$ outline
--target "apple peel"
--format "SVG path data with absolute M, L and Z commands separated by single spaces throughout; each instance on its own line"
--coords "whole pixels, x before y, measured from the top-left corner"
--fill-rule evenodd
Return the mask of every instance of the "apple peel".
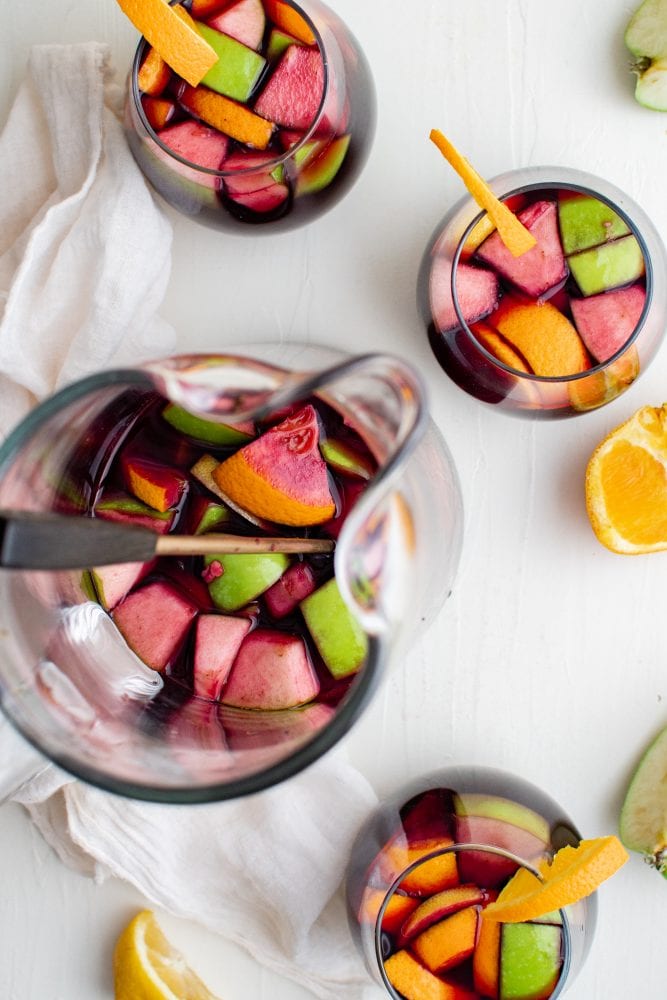
M 511 211 L 498 199 L 489 186 L 466 159 L 438 129 L 431 129 L 430 139 L 461 178 L 475 201 L 486 211 L 493 222 L 503 243 L 514 257 L 518 257 L 525 253 L 536 245 L 536 239 Z

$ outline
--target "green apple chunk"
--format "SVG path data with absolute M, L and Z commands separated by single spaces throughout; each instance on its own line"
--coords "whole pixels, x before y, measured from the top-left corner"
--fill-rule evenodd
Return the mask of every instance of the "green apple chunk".
M 456 815 L 484 817 L 508 823 L 527 831 L 546 844 L 550 841 L 550 826 L 544 818 L 533 810 L 521 804 L 505 798 L 474 793 L 457 794 L 454 797 L 454 808 Z
M 231 612 L 240 609 L 263 593 L 280 578 L 289 565 L 289 558 L 284 553 L 259 553 L 255 554 L 238 554 L 210 555 L 205 557 L 205 564 L 208 568 L 213 563 L 218 563 L 223 573 L 209 581 L 208 585 L 211 598 L 218 609 Z
M 290 45 L 296 44 L 300 44 L 296 39 L 284 32 L 274 28 L 270 34 L 267 49 L 267 58 L 270 63 L 276 62 L 279 58 Z
M 298 174 L 296 188 L 297 195 L 316 193 L 329 185 L 333 180 L 341 167 L 347 153 L 350 141 L 350 135 L 343 135 L 333 140 L 322 153 L 311 159 L 306 159 L 305 164 Z
M 247 443 L 252 438 L 253 434 L 226 424 L 207 420 L 195 415 L 175 404 L 169 404 L 162 413 L 163 418 L 178 431 L 204 443 L 215 446 L 228 446 Z
M 584 296 L 589 296 L 631 283 L 643 275 L 645 270 L 644 259 L 640 245 L 634 236 L 625 236 L 618 240 L 571 255 L 568 259 L 569 266 L 579 288 Z
M 327 464 L 336 471 L 366 480 L 370 479 L 373 472 L 373 467 L 371 461 L 348 446 L 343 442 L 330 438 L 320 441 L 320 451 Z
M 625 33 L 625 43 L 636 59 L 633 69 L 637 76 L 635 91 L 635 97 L 638 102 L 649 109 L 663 111 L 667 110 L 667 0 L 645 0 L 632 16 Z
M 630 229 L 622 218 L 606 203 L 591 196 L 568 192 L 558 198 L 558 217 L 562 244 L 565 255 L 596 246 L 630 233 Z
M 202 36 L 211 46 L 218 56 L 218 60 L 202 79 L 202 84 L 219 93 L 242 102 L 247 101 L 266 64 L 266 60 L 256 52 L 235 39 L 197 21 L 197 29 Z
M 368 639 L 342 598 L 336 580 L 334 577 L 302 601 L 300 607 L 309 631 L 326 666 L 335 678 L 341 678 L 356 672 L 363 664 L 368 654 Z
M 667 728 L 664 728 L 648 747 L 638 765 L 628 788 L 621 811 L 619 832 L 623 844 L 630 850 L 643 854 L 648 862 L 667 878 Z
M 500 983 L 499 1000 L 544 1000 L 551 996 L 559 977 L 562 962 L 561 951 L 561 928 L 556 925 L 532 923 L 502 924 L 500 951 Z
M 220 526 L 228 522 L 230 518 L 230 510 L 225 506 L 211 501 L 207 503 L 202 512 L 194 531 L 196 535 L 203 534 L 220 528 Z

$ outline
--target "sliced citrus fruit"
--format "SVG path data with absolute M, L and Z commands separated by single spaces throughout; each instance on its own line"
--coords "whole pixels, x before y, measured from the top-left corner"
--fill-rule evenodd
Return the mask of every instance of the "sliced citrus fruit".
M 586 471 L 585 488 L 586 508 L 594 531 L 600 542 L 613 551 L 622 554 L 637 554 L 667 549 L 667 405 L 660 407 L 643 406 L 632 417 L 609 434 L 593 452 Z
M 253 516 L 286 525 L 305 526 L 321 523 L 332 518 L 335 512 L 335 505 L 330 490 L 326 464 L 319 450 L 319 425 L 316 412 L 311 405 L 307 405 L 219 464 L 212 472 L 213 478 L 225 498 Z
M 645 752 L 632 778 L 622 807 L 620 821 L 620 835 L 622 841 L 628 849 L 644 854 L 646 861 L 667 878 L 667 727 L 659 733 Z
M 577 847 L 567 846 L 558 851 L 552 861 L 544 860 L 538 864 L 539 878 L 526 868 L 519 869 L 502 891 L 496 901 L 489 904 L 484 911 L 484 918 L 509 923 L 532 921 L 554 910 L 558 910 L 591 894 L 627 861 L 628 855 L 619 839 L 613 835 L 582 841 Z
M 190 969 L 180 953 L 172 947 L 160 929 L 152 911 L 144 910 L 137 914 L 124 929 L 117 941 L 114 952 L 114 970 L 115 1000 L 207 1000 L 217 1000 L 195 973 Z
M 166 0 L 117 0 L 120 7 L 134 25 L 171 68 L 193 86 L 197 85 L 218 60 L 217 54 L 198 32 L 194 24 L 185 11 L 178 7 L 170 7 Z
M 536 239 L 510 210 L 494 193 L 486 182 L 477 172 L 468 161 L 438 129 L 431 129 L 430 138 L 461 178 L 472 196 L 481 208 L 485 209 L 495 226 L 502 241 L 514 257 L 520 256 L 536 245 Z

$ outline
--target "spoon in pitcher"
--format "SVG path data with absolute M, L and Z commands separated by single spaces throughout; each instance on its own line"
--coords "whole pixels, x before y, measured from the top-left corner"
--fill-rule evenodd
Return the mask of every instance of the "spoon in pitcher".
M 130 527 L 94 518 L 70 516 L 51 513 L 0 510 L 0 568 L 53 570 L 58 569 L 84 569 L 89 567 L 130 562 L 145 562 L 157 556 L 186 556 L 220 554 L 282 553 L 293 554 L 330 553 L 336 544 L 330 539 L 294 537 L 244 536 L 212 532 L 200 535 L 157 535 L 151 531 L 134 526 Z

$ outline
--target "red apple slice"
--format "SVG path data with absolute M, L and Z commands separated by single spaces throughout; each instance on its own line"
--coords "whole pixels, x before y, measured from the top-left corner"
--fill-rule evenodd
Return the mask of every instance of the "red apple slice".
M 218 614 L 202 614 L 197 620 L 195 634 L 195 647 L 193 665 L 193 683 L 195 695 L 214 701 L 218 700 L 242 642 L 250 629 L 250 619 L 246 617 L 235 617 Z
M 303 640 L 299 637 L 268 629 L 256 629 L 247 636 L 241 646 L 221 697 L 223 704 L 239 708 L 274 710 L 293 708 L 311 701 L 318 695 L 320 685 Z
M 474 905 L 482 905 L 485 900 L 484 890 L 473 884 L 462 884 L 435 894 L 418 906 L 402 926 L 398 946 L 402 947 L 409 939 L 425 931 L 433 925 L 461 910 Z
M 163 582 L 157 581 L 135 590 L 118 605 L 112 615 L 114 622 L 130 647 L 146 665 L 157 671 L 165 670 L 180 649 L 193 619 L 197 614 L 197 607 L 173 587 Z
M 252 49 L 259 50 L 263 37 L 266 23 L 266 19 L 261 0 L 239 0 L 206 22 L 210 27 L 237 40 Z
M 306 562 L 298 562 L 290 566 L 280 579 L 265 592 L 264 597 L 270 615 L 275 619 L 279 619 L 294 612 L 299 604 L 303 600 L 316 589 L 316 581 L 312 570 Z

